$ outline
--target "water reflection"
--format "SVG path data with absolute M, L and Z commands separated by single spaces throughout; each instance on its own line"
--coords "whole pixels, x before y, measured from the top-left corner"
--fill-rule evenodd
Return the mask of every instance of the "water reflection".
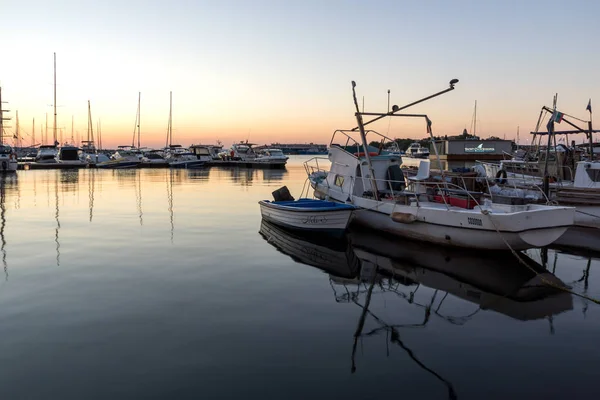
M 543 318 L 573 309 L 572 295 L 551 288 L 542 284 L 541 278 L 561 284 L 559 279 L 523 253 L 522 258 L 530 266 L 531 270 L 521 265 L 510 252 L 480 252 L 429 245 L 418 242 L 401 242 L 368 230 L 351 228 L 347 236 L 339 241 L 318 239 L 314 235 L 288 231 L 262 220 L 260 231 L 264 238 L 282 252 L 289 255 L 296 261 L 315 266 L 329 273 L 333 285 L 343 286 L 342 294 L 335 293 L 336 302 L 352 302 L 365 293 L 364 283 L 373 275 L 373 270 L 377 270 L 377 282 L 379 290 L 393 292 L 411 304 L 421 307 L 454 324 L 463 324 L 481 310 L 491 310 L 521 320 L 531 320 Z M 442 307 L 450 294 L 457 298 L 476 304 L 477 308 L 462 315 L 445 315 Z M 415 295 L 422 285 L 434 289 L 430 299 L 422 304 L 415 300 Z M 356 285 L 353 291 L 348 289 L 349 285 Z
M 94 169 L 88 169 L 88 188 L 89 210 L 89 222 L 92 222 L 93 216 L 94 199 L 95 193 L 96 170 Z
M 425 363 L 400 335 L 403 329 L 425 328 L 434 317 L 458 326 L 464 325 L 481 312 L 492 311 L 522 321 L 548 319 L 550 334 L 554 333 L 552 316 L 573 309 L 572 296 L 542 284 L 541 278 L 560 283 L 559 279 L 529 257 L 523 254 L 523 259 L 531 269 L 522 266 L 511 253 L 503 252 L 484 253 L 432 246 L 417 242 L 400 242 L 373 231 L 351 227 L 346 237 L 337 240 L 330 237 L 319 237 L 314 234 L 287 230 L 263 220 L 258 233 L 279 251 L 290 256 L 295 261 L 319 268 L 328 274 L 336 302 L 356 305 L 360 310 L 351 351 L 351 373 L 357 370 L 356 354 L 358 345 L 362 340 L 384 336 L 387 344 L 398 345 L 413 362 L 446 386 L 448 398 L 455 399 L 456 393 L 452 383 Z M 390 323 L 370 306 L 372 295 L 376 293 L 386 294 L 422 311 L 422 319 L 415 323 Z M 374 328 L 366 328 L 367 319 L 376 324 Z
M 136 177 L 135 188 L 135 192 L 137 208 L 139 219 L 140 226 L 143 226 L 143 220 L 142 199 L 142 184 L 141 173 L 139 172 L 134 176 Z
M 227 171 L 231 180 L 236 183 L 243 186 L 251 186 L 255 182 L 268 184 L 268 183 L 280 181 L 289 176 L 287 169 L 271 169 L 249 168 L 210 168 L 214 171 Z
M 189 179 L 191 179 L 195 181 L 206 183 L 209 181 L 210 169 L 208 168 L 204 168 L 206 169 L 188 169 L 188 175 Z
M 56 255 L 56 265 L 60 267 L 60 249 L 59 232 L 60 228 L 59 211 L 59 188 L 59 180 L 56 178 L 54 187 L 55 197 L 55 218 L 56 224 L 55 233 Z M 67 191 L 74 190 L 70 185 L 71 181 L 66 177 L 70 177 L 70 174 L 62 174 L 65 172 L 71 172 L 69 171 L 62 171 L 61 169 L 60 174 L 61 177 L 60 182 L 64 184 L 62 188 Z M 65 176 L 65 180 L 61 179 Z
M 175 172 L 179 172 L 181 171 L 176 171 L 169 169 L 165 175 L 166 176 L 167 200 L 169 216 L 170 224 L 170 236 L 171 244 L 173 244 L 174 230 L 174 222 L 173 199 L 173 188 L 174 176 Z
M 6 248 L 7 244 L 5 235 L 6 223 L 6 193 L 8 188 L 16 186 L 16 175 L 13 177 L 5 174 L 0 176 L 0 246 L 0 251 L 2 254 L 2 261 L 6 282 L 8 279 L 8 274 L 7 253 Z

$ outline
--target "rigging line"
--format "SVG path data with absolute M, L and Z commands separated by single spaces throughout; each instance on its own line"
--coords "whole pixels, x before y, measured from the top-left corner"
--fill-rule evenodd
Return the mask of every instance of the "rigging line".
M 538 276 L 543 283 L 549 286 L 557 289 L 571 294 L 578 297 L 585 299 L 600 305 L 600 300 L 591 297 L 584 294 L 578 293 L 570 289 L 565 286 L 561 286 L 555 283 L 548 280 L 538 272 L 525 262 L 522 259 L 514 249 L 510 245 L 506 240 L 499 230 L 492 218 L 488 210 L 482 210 L 481 213 L 489 218 L 496 231 L 500 236 L 503 241 L 520 263 L 526 267 L 531 271 L 537 276 Z

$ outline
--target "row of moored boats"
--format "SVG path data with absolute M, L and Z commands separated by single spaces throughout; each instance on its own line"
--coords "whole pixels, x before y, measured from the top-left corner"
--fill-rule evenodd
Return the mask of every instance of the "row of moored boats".
M 589 250 L 600 250 L 600 161 L 579 161 L 575 163 L 573 181 L 555 181 L 545 188 L 539 181 L 521 174 L 507 173 L 504 163 L 484 166 L 482 162 L 472 168 L 458 171 L 445 171 L 434 161 L 422 160 L 417 170 L 402 167 L 402 155 L 386 152 L 363 152 L 374 141 L 382 143 L 378 148 L 382 149 L 393 140 L 375 131 L 365 129 L 367 124 L 384 117 L 403 117 L 395 112 L 363 115 L 358 108 L 355 113 L 358 125 L 355 129 L 334 131 L 327 159 L 314 158 L 304 163 L 309 181 L 317 199 L 293 200 L 290 195 L 281 196 L 281 192 L 274 192 L 275 201 L 260 201 L 263 219 L 289 228 L 343 232 L 350 220 L 385 233 L 436 244 L 487 250 L 520 250 L 549 246 L 582 247 Z M 419 115 L 425 120 L 428 134 L 433 142 L 432 122 L 427 115 Z M 362 119 L 366 116 L 378 116 L 368 122 Z M 450 88 L 437 94 L 454 89 L 455 81 L 451 81 Z M 350 144 L 343 147 L 337 143 Z

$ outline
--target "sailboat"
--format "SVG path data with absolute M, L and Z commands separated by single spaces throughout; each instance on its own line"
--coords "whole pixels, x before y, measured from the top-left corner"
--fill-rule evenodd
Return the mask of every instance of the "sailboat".
M 170 92 L 170 107 L 167 131 L 167 141 L 165 149 L 165 158 L 171 168 L 195 169 L 203 167 L 206 162 L 205 160 L 201 160 L 193 153 L 189 149 L 177 144 L 172 144 L 172 92 Z
M 58 147 L 57 136 L 56 132 L 57 126 L 56 98 L 56 53 L 54 53 L 54 100 L 53 104 L 54 110 L 53 138 L 53 143 L 49 145 L 48 144 L 40 145 L 35 160 L 36 163 L 57 163 Z M 47 125 L 47 113 L 46 115 L 46 127 Z M 47 132 L 46 137 L 47 139 Z
M 467 189 L 466 185 L 449 181 L 444 173 L 435 145 L 431 121 L 426 114 L 399 114 L 400 111 L 454 89 L 457 79 L 452 79 L 447 89 L 402 107 L 394 106 L 393 111 L 384 113 L 367 113 L 359 111 L 354 82 L 352 86 L 358 126 L 350 130 L 334 131 L 328 155 L 329 171 L 309 160 L 304 164 L 316 197 L 349 203 L 358 207 L 354 215 L 358 223 L 402 237 L 451 246 L 492 250 L 524 250 L 530 248 L 547 246 L 555 241 L 575 222 L 575 208 L 533 204 L 511 205 L 498 202 L 482 193 Z M 365 126 L 383 118 L 392 116 L 424 119 L 440 169 L 440 177 L 430 175 L 430 161 L 421 159 L 417 175 L 407 179 L 400 168 L 401 156 L 379 153 L 372 154 L 366 134 L 376 135 L 382 149 L 393 140 L 374 131 L 367 131 Z M 370 121 L 363 122 L 363 116 L 373 116 Z M 360 142 L 352 136 L 359 132 Z M 352 146 L 342 146 L 337 143 L 348 143 Z
M 3 110 L 2 102 L 1 89 L 0 87 L 0 171 L 5 172 L 14 172 L 18 169 L 17 155 L 13 148 L 7 144 L 4 143 L 4 122 L 10 119 L 3 116 L 3 112 L 7 111 L 9 110 Z

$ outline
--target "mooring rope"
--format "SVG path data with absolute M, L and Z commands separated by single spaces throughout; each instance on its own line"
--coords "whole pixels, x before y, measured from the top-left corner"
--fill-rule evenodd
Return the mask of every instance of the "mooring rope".
M 583 294 L 577 293 L 565 286 L 558 285 L 548 280 L 537 271 L 528 264 L 519 256 L 518 252 L 514 250 L 506 240 L 498 228 L 488 210 L 481 210 L 482 214 L 487 216 L 497 232 L 505 244 L 510 250 L 517 260 L 531 271 L 540 278 L 543 283 L 547 285 L 556 289 L 561 290 L 590 301 L 596 304 L 600 304 L 600 300 L 591 297 Z

